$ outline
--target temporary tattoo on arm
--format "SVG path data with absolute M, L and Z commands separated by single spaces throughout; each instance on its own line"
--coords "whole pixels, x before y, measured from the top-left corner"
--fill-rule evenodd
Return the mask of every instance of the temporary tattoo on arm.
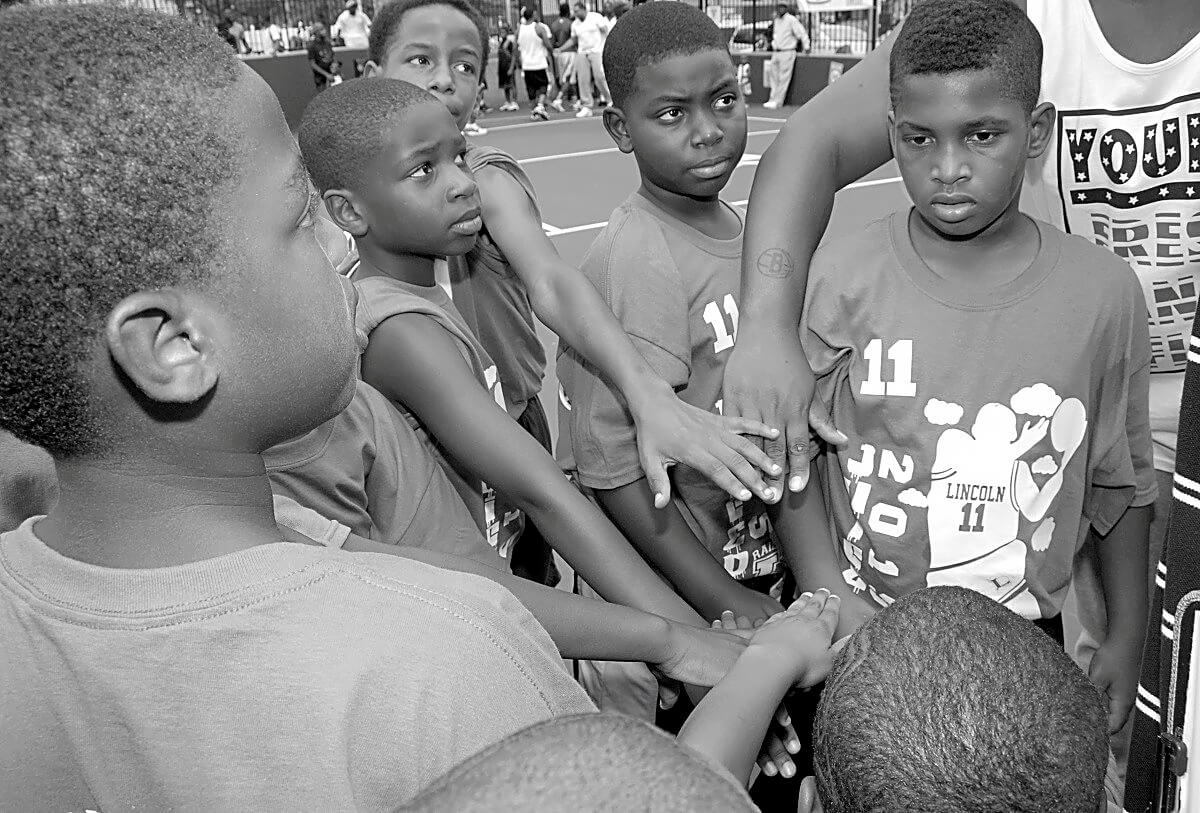
M 761 253 L 757 259 L 756 266 L 759 272 L 766 276 L 778 278 L 785 278 L 791 275 L 795 268 L 795 264 L 790 254 L 782 249 L 772 248 Z

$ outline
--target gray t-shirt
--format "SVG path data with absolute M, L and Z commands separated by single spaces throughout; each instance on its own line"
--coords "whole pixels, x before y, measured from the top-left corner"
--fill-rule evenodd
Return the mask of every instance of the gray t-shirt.
M 1060 612 L 1078 549 L 1089 526 L 1106 534 L 1128 506 L 1152 504 L 1156 491 L 1150 446 L 1147 396 L 1150 354 L 1142 292 L 1128 265 L 1109 252 L 1038 222 L 1042 246 L 1033 264 L 1013 280 L 990 291 L 938 276 L 918 256 L 909 237 L 908 212 L 900 212 L 819 250 L 811 267 L 800 336 L 837 426 L 851 438 L 848 446 L 824 456 L 826 499 L 835 546 L 848 584 L 883 605 L 917 588 L 949 583 L 976 589 L 1029 618 L 1052 617 Z
M 4 745 L 0 749 L 0 810 L 391 810 L 471 754 L 534 722 L 595 708 L 566 671 L 550 637 L 510 592 L 486 579 L 387 555 L 356 553 L 298 544 L 271 544 L 168 569 L 109 569 L 62 557 L 35 536 L 36 519 L 13 532 L 0 536 L 0 699 Z

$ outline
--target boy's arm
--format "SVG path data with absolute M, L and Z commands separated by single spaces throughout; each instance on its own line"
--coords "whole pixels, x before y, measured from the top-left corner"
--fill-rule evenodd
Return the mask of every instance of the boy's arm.
M 749 498 L 748 488 L 768 503 L 774 499 L 755 466 L 770 468 L 765 455 L 741 433 L 770 437 L 777 433 L 757 421 L 732 420 L 684 404 L 643 359 L 593 286 L 580 271 L 564 262 L 546 235 L 525 189 L 504 170 L 489 166 L 476 173 L 485 221 L 491 234 L 529 290 L 533 308 L 538 317 L 564 341 L 597 367 L 624 397 L 635 420 L 642 467 L 659 507 L 666 506 L 671 491 L 666 467 L 676 461 L 699 471 L 735 498 Z
M 1095 686 L 1107 695 L 1109 711 L 1108 719 L 1110 734 L 1122 728 L 1132 709 L 1136 695 L 1140 661 L 1147 619 L 1148 536 L 1153 506 L 1130 507 L 1107 535 L 1096 538 L 1102 586 L 1108 618 L 1108 634 L 1094 655 L 1089 668 L 1089 676 Z
M 621 487 L 594 491 L 598 500 L 607 514 L 631 543 L 676 589 L 705 619 L 715 620 L 727 609 L 752 621 L 765 619 L 784 608 L 772 598 L 755 592 L 737 583 L 696 537 L 673 502 L 657 511 L 641 479 Z
M 678 741 L 718 761 L 744 784 L 749 780 L 750 772 L 778 704 L 793 685 L 812 686 L 824 679 L 831 666 L 830 638 L 838 622 L 838 597 L 819 592 L 812 596 L 802 598 L 758 630 L 731 670 L 699 704 L 680 730 Z M 794 769 L 785 768 L 785 776 L 794 775 Z
M 795 491 L 807 483 L 809 424 L 829 443 L 841 442 L 822 407 L 809 411 L 813 395 L 813 375 L 796 335 L 807 282 L 809 263 L 828 223 L 836 191 L 885 163 L 891 156 L 887 127 L 889 57 L 894 34 L 853 68 L 792 115 L 762 157 L 751 191 L 742 259 L 741 317 L 737 340 L 727 364 L 724 379 L 724 414 L 751 418 L 784 430 L 778 439 L 764 444 L 773 461 L 788 469 L 788 487 Z
M 816 478 L 809 487 L 800 492 L 786 492 L 780 504 L 774 507 L 771 514 L 772 524 L 789 566 L 801 591 L 816 591 L 822 588 L 835 589 L 845 584 L 831 531 L 823 496 L 826 468 L 814 460 Z M 860 594 L 845 589 L 838 591 L 843 595 L 836 637 L 840 639 L 850 635 L 878 611 L 877 607 Z
M 696 613 L 657 576 L 595 507 L 570 485 L 551 456 L 496 404 L 475 377 L 447 333 L 429 318 L 408 314 L 390 317 L 373 330 L 368 347 L 362 358 L 362 377 L 387 397 L 411 410 L 454 460 L 497 489 L 527 513 L 555 549 L 604 599 L 693 625 L 702 623 Z

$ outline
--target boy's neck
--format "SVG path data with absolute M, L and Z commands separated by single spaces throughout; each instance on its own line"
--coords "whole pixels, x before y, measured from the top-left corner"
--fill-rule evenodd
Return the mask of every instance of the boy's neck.
M 915 209 L 910 212 L 908 228 L 914 251 L 938 276 L 977 284 L 986 288 L 1002 285 L 1016 278 L 1032 264 L 1040 251 L 1040 236 L 1035 223 L 1019 211 L 1019 196 L 1003 214 L 986 228 L 972 236 L 960 238 L 948 236 L 935 229 Z
M 175 566 L 205 560 L 282 540 L 274 515 L 271 490 L 261 455 L 246 453 L 205 453 L 190 459 L 185 454 L 90 461 L 56 461 L 61 495 L 53 510 L 34 527 L 42 542 L 66 557 L 102 567 L 133 569 Z
M 711 238 L 721 240 L 733 239 L 741 233 L 741 222 L 737 215 L 715 195 L 711 197 L 697 198 L 685 195 L 666 189 L 643 177 L 640 192 L 649 198 L 674 217 Z
M 384 276 L 418 286 L 431 287 L 436 284 L 434 267 L 435 257 L 431 255 L 407 254 L 397 254 L 386 251 L 364 239 L 358 243 L 360 267 L 355 275 L 357 279 L 373 276 Z

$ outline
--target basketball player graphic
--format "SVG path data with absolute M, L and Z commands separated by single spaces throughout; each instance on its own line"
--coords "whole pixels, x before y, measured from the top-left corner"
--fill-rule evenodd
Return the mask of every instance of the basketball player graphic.
M 956 428 L 946 429 L 938 440 L 927 501 L 930 553 L 929 586 L 948 584 L 970 587 L 1030 618 L 1038 613 L 1036 601 L 1028 591 L 1025 579 L 1027 545 L 1018 536 L 1022 518 L 1040 524 L 1030 540 L 1036 551 L 1048 549 L 1053 533 L 1053 518 L 1044 520 L 1061 488 L 1065 470 L 1085 437 L 1087 422 L 1083 405 L 1077 398 L 1061 399 L 1048 385 L 1038 384 L 1022 389 L 1011 400 L 1012 407 L 990 402 L 979 409 L 970 433 Z M 1023 458 L 1048 435 L 1059 460 L 1047 454 L 1032 463 Z M 1018 432 L 1018 413 L 1035 416 Z M 1039 488 L 1034 475 L 1049 476 Z

